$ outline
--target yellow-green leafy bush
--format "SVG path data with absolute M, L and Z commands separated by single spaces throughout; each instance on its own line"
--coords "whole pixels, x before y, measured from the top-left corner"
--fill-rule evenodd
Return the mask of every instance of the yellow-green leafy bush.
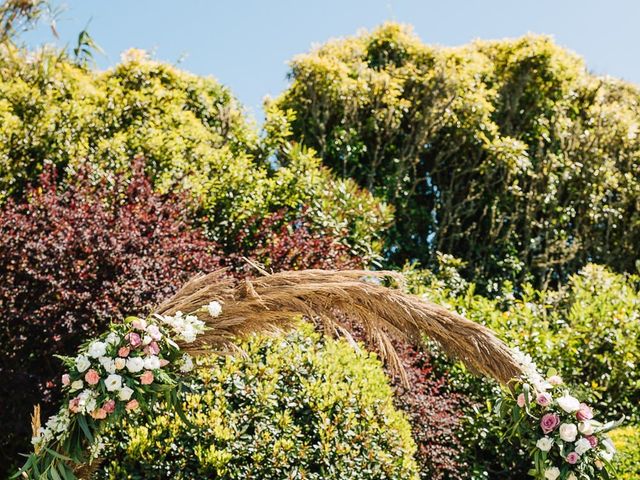
M 414 445 L 409 424 L 403 415 L 393 407 L 391 391 L 379 361 L 372 356 L 355 352 L 345 341 L 321 341 L 318 335 L 306 329 L 279 339 L 254 339 L 246 345 L 247 355 L 214 359 L 202 369 L 193 393 L 186 396 L 184 404 L 186 416 L 192 425 L 185 425 L 174 413 L 158 408 L 155 414 L 127 423 L 108 435 L 117 444 L 103 455 L 108 461 L 97 477 L 115 479 L 198 479 L 202 478 L 279 480 L 283 479 L 388 480 L 415 479 Z
M 553 367 L 570 384 L 583 394 L 595 408 L 601 418 L 619 418 L 624 415 L 635 424 L 640 418 L 640 302 L 640 280 L 639 276 L 617 274 L 600 265 L 589 265 L 570 277 L 568 283 L 560 289 L 539 291 L 526 284 L 517 295 L 508 283 L 497 298 L 489 298 L 476 294 L 474 284 L 466 284 L 456 272 L 459 262 L 447 257 L 441 257 L 440 274 L 407 270 L 413 291 L 441 304 L 446 305 L 473 320 L 488 326 L 509 345 L 531 354 L 542 371 Z M 529 467 L 526 455 L 521 455 L 513 445 L 505 444 L 499 420 L 491 412 L 492 402 L 499 394 L 496 383 L 472 375 L 461 366 L 440 358 L 440 367 L 448 370 L 451 387 L 466 394 L 472 401 L 465 410 L 462 439 L 467 448 L 468 463 L 475 478 L 513 478 L 517 471 L 524 478 Z
M 633 425 L 614 430 L 609 434 L 619 455 L 619 459 L 616 465 L 619 480 L 635 480 L 640 478 L 640 429 L 637 425 Z
M 47 49 L 28 53 L 7 45 L 0 48 L 0 203 L 9 196 L 20 197 L 27 184 L 35 182 L 45 164 L 54 164 L 65 181 L 71 181 L 80 165 L 88 162 L 96 176 L 112 177 L 116 172 L 130 173 L 133 157 L 146 157 L 146 171 L 158 191 L 188 190 L 194 200 L 193 205 L 212 238 L 232 250 L 237 236 L 249 222 L 285 208 L 293 219 L 304 206 L 310 207 L 312 226 L 332 234 L 346 232 L 344 242 L 353 247 L 356 255 L 372 259 L 380 248 L 378 237 L 391 216 L 389 209 L 350 181 L 338 180 L 315 159 L 312 151 L 292 149 L 288 168 L 275 168 L 267 160 L 268 148 L 261 145 L 255 127 L 246 120 L 243 110 L 228 90 L 213 79 L 200 77 L 150 59 L 141 51 L 128 51 L 114 68 L 101 72 L 76 65 L 63 53 Z

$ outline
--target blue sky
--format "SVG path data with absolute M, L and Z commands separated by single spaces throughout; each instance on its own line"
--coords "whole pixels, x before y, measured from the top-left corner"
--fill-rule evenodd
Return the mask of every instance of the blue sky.
M 323 42 L 330 38 L 354 34 L 361 28 L 370 29 L 388 19 L 411 24 L 424 42 L 449 46 L 460 45 L 476 38 L 490 39 L 519 36 L 529 32 L 551 34 L 557 42 L 583 56 L 591 70 L 599 74 L 607 74 L 640 83 L 640 0 L 440 0 L 333 0 L 311 1 L 276 0 L 208 0 L 72 0 L 52 2 L 65 8 L 58 21 L 60 40 L 55 40 L 46 27 L 24 36 L 28 44 L 51 43 L 72 44 L 90 19 L 89 31 L 107 55 L 98 58 L 98 67 L 105 68 L 118 62 L 120 53 L 130 47 L 143 48 L 154 52 L 157 59 L 175 63 L 182 57 L 181 68 L 203 75 L 211 75 L 230 87 L 257 120 L 261 119 L 261 100 L 267 94 L 275 96 L 286 87 L 287 61 L 295 54 L 307 51 L 315 43 Z

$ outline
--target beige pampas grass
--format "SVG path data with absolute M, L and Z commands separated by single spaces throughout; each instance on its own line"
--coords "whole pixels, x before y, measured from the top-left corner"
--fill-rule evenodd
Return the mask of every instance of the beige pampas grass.
M 425 336 L 437 342 L 448 355 L 462 361 L 471 371 L 489 376 L 504 384 L 521 374 L 521 369 L 513 357 L 511 350 L 488 329 L 440 306 L 415 296 L 382 285 L 381 279 L 389 276 L 401 282 L 401 275 L 391 272 L 303 270 L 264 275 L 256 279 L 240 281 L 229 278 L 221 271 L 195 277 L 171 298 L 158 307 L 156 314 L 194 313 L 207 324 L 208 330 L 194 343 L 182 345 L 185 351 L 195 354 L 217 351 L 233 351 L 238 340 L 254 333 L 276 334 L 294 328 L 301 314 L 313 321 L 328 334 L 345 336 L 350 339 L 349 320 L 361 326 L 370 342 L 375 346 L 392 369 L 402 375 L 403 371 L 390 339 L 398 338 L 423 347 Z M 212 317 L 202 306 L 216 300 L 224 304 L 220 316 Z

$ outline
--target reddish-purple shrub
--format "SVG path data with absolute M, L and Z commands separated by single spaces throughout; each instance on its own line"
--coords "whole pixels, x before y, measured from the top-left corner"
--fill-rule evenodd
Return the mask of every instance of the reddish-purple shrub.
M 255 219 L 245 230 L 238 240 L 238 245 L 245 245 L 244 255 L 262 264 L 270 271 L 310 269 L 337 269 L 360 268 L 364 265 L 361 259 L 353 255 L 348 247 L 339 241 L 337 236 L 311 228 L 309 219 L 306 211 L 302 210 L 295 220 L 288 220 L 286 210 L 280 210 L 263 219 Z
M 466 467 L 463 463 L 463 448 L 458 436 L 462 412 L 461 408 L 462 396 L 450 391 L 447 387 L 446 377 L 437 377 L 431 365 L 429 354 L 418 350 L 410 345 L 396 342 L 395 345 L 407 375 L 408 385 L 404 385 L 396 376 L 393 381 L 396 388 L 395 404 L 406 412 L 411 423 L 413 436 L 418 448 L 416 457 L 419 463 L 421 479 L 459 479 L 466 478 L 464 472 Z
M 0 211 L 0 377 L 0 464 L 7 467 L 17 460 L 16 451 L 28 451 L 29 415 L 34 404 L 43 402 L 45 418 L 52 403 L 61 365 L 53 354 L 72 354 L 83 339 L 96 333 L 111 321 L 118 321 L 128 314 L 144 312 L 196 272 L 215 269 L 221 264 L 216 245 L 208 241 L 191 220 L 189 202 L 183 196 L 156 194 L 143 173 L 142 160 L 137 160 L 131 181 L 116 179 L 115 184 L 91 182 L 89 172 L 81 172 L 76 182 L 63 189 L 58 186 L 51 171 L 43 175 L 39 186 L 30 189 L 24 202 L 8 202 Z

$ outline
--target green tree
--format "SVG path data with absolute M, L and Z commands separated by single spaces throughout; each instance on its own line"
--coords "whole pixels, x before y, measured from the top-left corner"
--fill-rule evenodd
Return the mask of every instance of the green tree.
M 64 52 L 48 49 L 27 52 L 8 43 L 0 48 L 0 203 L 10 197 L 21 197 L 28 183 L 34 183 L 46 164 L 53 164 L 64 181 L 71 182 L 80 167 L 89 162 L 96 177 L 111 178 L 118 173 L 130 174 L 133 158 L 145 156 L 147 172 L 157 190 L 163 193 L 175 190 L 188 191 L 194 199 L 193 206 L 211 238 L 233 252 L 238 235 L 255 219 L 283 209 L 287 210 L 289 220 L 296 217 L 302 208 L 307 208 L 313 227 L 319 231 L 344 234 L 344 242 L 366 260 L 375 258 L 381 246 L 379 238 L 391 215 L 390 209 L 349 180 L 337 179 L 315 158 L 312 150 L 292 146 L 287 152 L 287 166 L 279 168 L 269 163 L 270 141 L 263 141 L 230 91 L 213 79 L 196 76 L 151 59 L 143 51 L 133 50 L 124 53 L 120 64 L 104 72 L 94 71 L 87 66 L 86 58 L 72 59 Z
M 269 120 L 282 130 L 282 118 L 288 118 L 288 136 L 316 149 L 326 165 L 388 200 L 396 209 L 395 224 L 388 238 L 387 254 L 391 261 L 419 260 L 432 265 L 436 251 L 454 255 L 466 261 L 468 274 L 476 279 L 534 280 L 539 287 L 564 278 L 590 261 L 604 263 L 622 271 L 633 271 L 640 251 L 639 176 L 640 142 L 638 136 L 640 94 L 637 88 L 621 81 L 589 74 L 581 58 L 555 45 L 550 38 L 532 35 L 513 40 L 479 41 L 457 48 L 432 47 L 421 43 L 408 27 L 388 23 L 370 33 L 329 42 L 291 61 L 291 85 L 269 110 Z

